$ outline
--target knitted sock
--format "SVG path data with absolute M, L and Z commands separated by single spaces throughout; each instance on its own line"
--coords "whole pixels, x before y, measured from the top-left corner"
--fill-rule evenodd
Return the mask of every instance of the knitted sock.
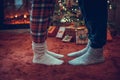
M 71 53 L 68 54 L 69 57 L 77 57 L 82 55 L 87 52 L 88 49 L 90 45 L 90 40 L 88 40 L 88 42 L 86 46 L 86 47 L 79 51 Z
M 47 55 L 48 54 L 56 58 L 63 58 L 64 56 L 64 55 L 53 53 L 55 52 L 47 51 Z
M 45 47 L 45 43 L 36 43 L 32 42 L 32 47 L 34 54 L 33 59 L 33 63 L 35 63 L 47 65 L 59 65 L 63 64 L 64 61 L 62 60 L 60 60 L 48 54 L 47 55 L 47 51 Z
M 89 47 L 88 51 L 84 54 L 83 55 L 78 57 L 74 59 L 69 61 L 69 64 L 74 65 L 86 65 L 99 63 L 104 62 L 103 52 L 103 48 L 93 49 L 95 48 Z

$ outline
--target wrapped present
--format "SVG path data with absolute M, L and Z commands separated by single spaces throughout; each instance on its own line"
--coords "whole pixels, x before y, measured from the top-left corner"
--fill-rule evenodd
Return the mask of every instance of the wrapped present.
M 65 31 L 65 27 L 59 27 L 59 29 L 57 33 L 56 38 L 63 38 L 64 33 Z
M 76 34 L 76 44 L 87 44 L 88 40 L 88 35 L 87 34 L 88 32 L 86 28 L 84 27 L 79 27 L 78 29 L 77 27 Z
M 48 29 L 48 36 L 51 37 L 55 37 L 57 33 L 58 29 L 58 27 L 54 26 L 50 26 Z
M 71 27 L 66 27 L 65 31 L 65 35 L 63 36 L 69 35 L 67 36 L 72 36 L 72 37 L 71 41 L 75 41 L 76 37 L 75 38 L 76 35 L 75 28 L 70 26 Z
M 62 40 L 64 42 L 70 42 L 72 40 L 72 36 L 67 35 L 66 34 Z

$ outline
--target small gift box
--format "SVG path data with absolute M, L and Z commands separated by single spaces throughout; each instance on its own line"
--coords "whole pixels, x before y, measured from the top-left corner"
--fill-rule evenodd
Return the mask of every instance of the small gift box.
M 64 42 L 70 42 L 72 40 L 72 36 L 67 35 L 66 34 L 62 40 Z
M 65 27 L 59 27 L 59 29 L 57 33 L 56 38 L 63 38 L 64 33 L 65 31 Z
M 75 41 L 76 37 L 75 38 L 76 34 L 75 29 L 74 27 L 66 27 L 65 32 L 65 37 L 67 35 L 72 36 L 72 37 L 71 41 Z
M 57 33 L 58 29 L 57 26 L 50 26 L 48 29 L 48 36 L 51 37 L 55 37 Z
M 84 27 L 80 27 L 76 29 L 76 44 L 87 44 L 88 40 L 87 29 Z

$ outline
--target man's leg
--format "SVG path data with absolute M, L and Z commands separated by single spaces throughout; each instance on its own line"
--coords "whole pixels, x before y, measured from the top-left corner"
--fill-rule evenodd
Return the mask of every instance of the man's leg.
M 90 46 L 90 44 L 91 44 L 89 39 L 88 38 L 88 42 L 86 46 L 86 47 L 79 51 L 73 52 L 68 54 L 69 57 L 77 57 L 82 55 L 85 54 Z M 79 0 L 78 4 L 82 13 L 83 19 L 84 17 L 85 25 L 88 26 L 86 17 L 86 13 L 84 8 L 85 4 L 84 6 L 84 0 Z M 88 28 L 87 26 L 88 32 L 89 35 L 90 30 L 89 26 Z
M 73 52 L 68 54 L 69 57 L 77 57 L 81 56 L 86 53 L 88 49 L 90 46 L 90 40 L 88 40 L 88 42 L 86 46 L 86 47 L 79 51 Z
M 107 24 L 107 0 L 91 0 L 93 1 L 89 0 L 79 0 L 83 2 L 82 4 L 83 12 L 82 12 L 83 14 L 84 20 L 85 18 L 87 29 L 88 27 L 89 35 L 88 37 L 90 41 L 90 46 L 85 54 L 74 59 L 70 61 L 69 60 L 69 64 L 76 65 L 85 65 L 99 63 L 104 61 L 103 52 L 103 46 L 105 45 L 106 41 Z
M 32 3 L 32 7 L 30 15 L 30 31 L 32 39 L 32 47 L 34 54 L 33 59 L 33 63 L 36 63 L 48 65 L 59 65 L 63 63 L 63 61 L 56 58 L 49 54 L 48 55 L 49 51 L 48 53 L 46 45 L 47 34 L 47 30 L 49 26 L 50 22 L 50 16 L 52 16 L 53 11 L 55 3 L 55 0 L 33 0 Z

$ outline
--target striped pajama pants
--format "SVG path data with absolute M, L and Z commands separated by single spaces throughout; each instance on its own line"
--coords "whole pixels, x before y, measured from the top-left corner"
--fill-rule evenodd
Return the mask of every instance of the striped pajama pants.
M 30 15 L 30 32 L 32 39 L 33 42 L 37 43 L 41 43 L 45 42 L 45 41 L 47 38 L 47 31 L 50 24 L 51 17 L 53 14 L 54 8 L 56 1 L 57 0 L 32 0 L 31 10 Z

